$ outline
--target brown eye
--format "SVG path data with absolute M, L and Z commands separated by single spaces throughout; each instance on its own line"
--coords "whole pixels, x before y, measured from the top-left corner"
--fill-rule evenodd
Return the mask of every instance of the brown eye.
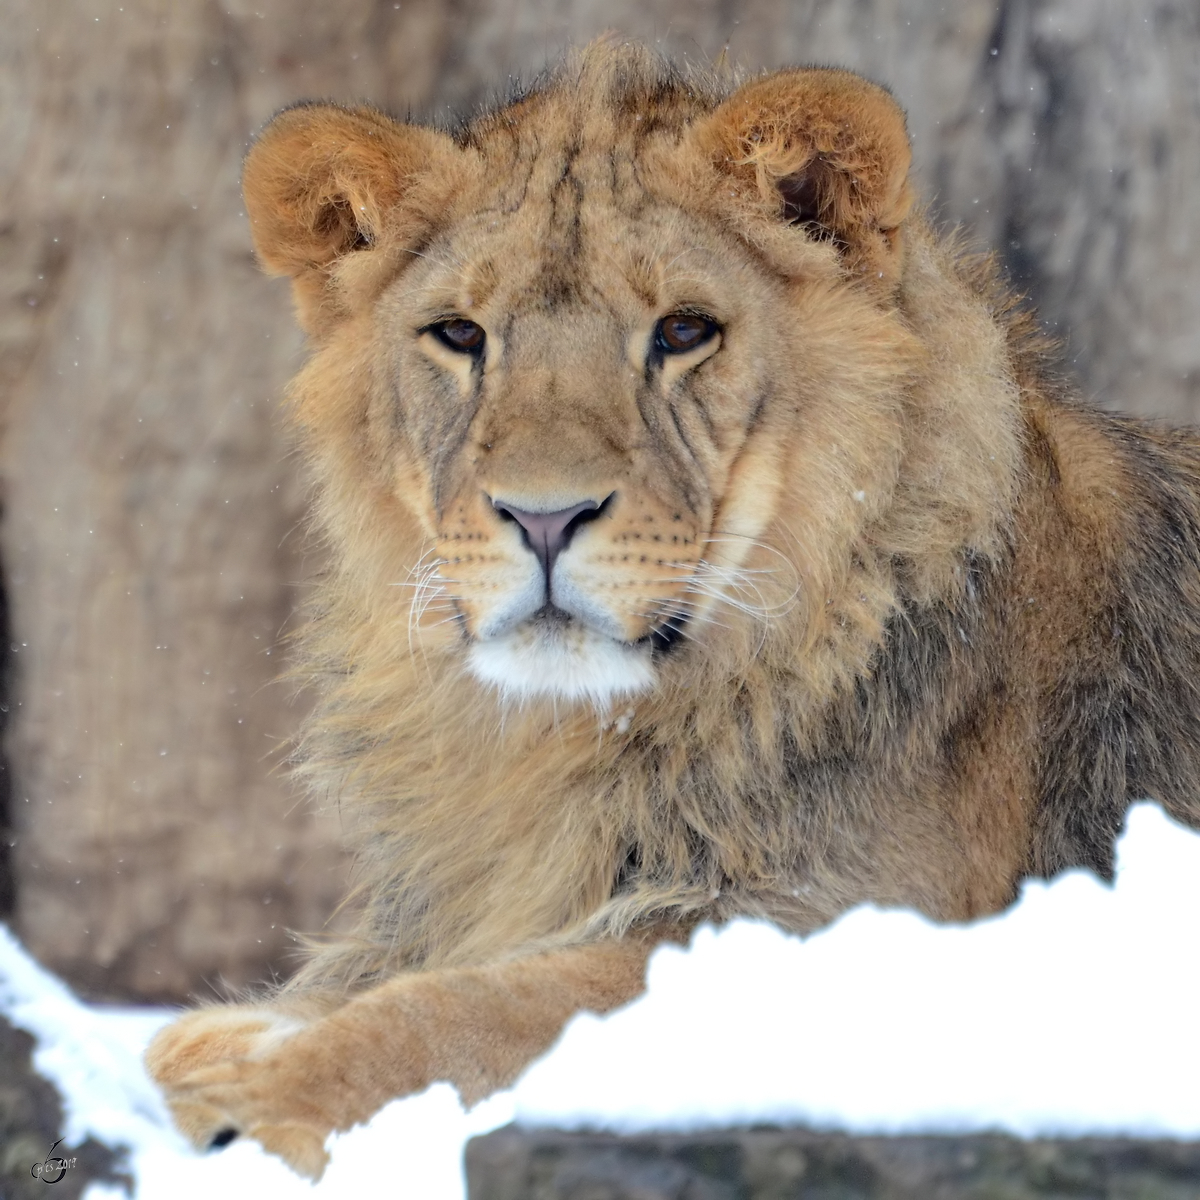
M 718 331 L 718 325 L 710 319 L 696 314 L 682 313 L 673 313 L 663 318 L 658 324 L 655 337 L 655 345 L 660 352 L 674 354 L 685 353 L 700 346 L 712 338 Z
M 482 327 L 469 319 L 455 318 L 434 325 L 429 328 L 445 345 L 456 351 L 478 355 L 482 350 L 485 340 L 485 333 Z

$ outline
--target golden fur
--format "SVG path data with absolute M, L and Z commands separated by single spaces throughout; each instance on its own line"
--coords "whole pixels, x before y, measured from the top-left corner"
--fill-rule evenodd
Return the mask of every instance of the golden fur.
M 581 1006 L 604 1010 L 637 994 L 648 949 L 702 921 L 757 914 L 807 933 L 860 901 L 913 906 L 939 919 L 964 919 L 1005 906 L 1023 877 L 1081 863 L 1105 871 L 1127 800 L 1148 791 L 1194 819 L 1194 771 L 1171 758 L 1175 738 L 1195 737 L 1198 451 L 1191 437 L 1151 432 L 1075 406 L 1047 376 L 1044 347 L 983 262 L 935 236 L 913 207 L 903 115 L 885 92 L 844 71 L 786 70 L 747 81 L 683 75 L 637 47 L 592 45 L 526 94 L 449 134 L 325 104 L 281 114 L 249 154 L 244 187 L 259 254 L 267 269 L 290 276 L 313 356 L 292 387 L 292 411 L 314 476 L 316 520 L 334 556 L 304 639 L 303 666 L 324 697 L 298 754 L 301 773 L 360 823 L 357 935 L 315 947 L 299 976 L 263 1005 L 199 1011 L 162 1033 L 147 1056 L 183 1127 L 200 1146 L 246 1132 L 310 1175 L 322 1171 L 326 1133 L 364 1119 L 389 1098 L 449 1078 L 469 1101 L 511 1081 Z M 559 558 L 544 561 L 520 522 L 583 505 Z M 704 327 L 703 341 L 682 353 L 663 345 L 660 322 L 673 313 Z M 487 335 L 479 354 L 447 341 L 447 321 Z

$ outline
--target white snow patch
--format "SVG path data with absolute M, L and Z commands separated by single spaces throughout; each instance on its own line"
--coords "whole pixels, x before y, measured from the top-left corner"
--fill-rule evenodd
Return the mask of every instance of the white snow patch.
M 165 1107 L 140 1065 L 140 1053 L 153 1034 L 174 1015 L 167 1010 L 108 1009 L 81 1004 L 61 981 L 32 961 L 5 925 L 0 924 L 0 1012 L 14 1025 L 29 1032 L 37 1040 L 33 1060 L 36 1071 L 55 1084 L 64 1101 L 64 1139 L 75 1145 L 90 1135 L 107 1144 L 137 1145 L 146 1137 L 170 1127 Z
M 690 951 L 664 946 L 651 958 L 648 995 L 606 1019 L 583 1013 L 571 1022 L 559 1044 L 515 1086 L 466 1114 L 446 1083 L 388 1106 L 368 1124 L 331 1139 L 332 1166 L 314 1188 L 250 1142 L 240 1140 L 219 1154 L 195 1155 L 174 1132 L 140 1062 L 141 1049 L 172 1012 L 105 1009 L 81 1004 L 0 926 L 0 1012 L 38 1038 L 34 1064 L 64 1093 L 67 1139 L 74 1144 L 89 1135 L 130 1146 L 138 1200 L 343 1198 L 382 1188 L 427 1200 L 462 1200 L 461 1155 L 466 1138 L 506 1123 L 627 1130 L 700 1128 L 739 1122 L 796 1121 L 857 1131 L 955 1131 L 1003 1128 L 1019 1134 L 1119 1133 L 1200 1138 L 1200 1030 L 1190 1016 L 1200 985 L 1200 837 L 1171 822 L 1155 805 L 1137 805 L 1121 841 L 1114 889 L 1081 871 L 1025 885 L 1020 902 L 1004 915 L 966 927 L 937 926 L 910 913 L 859 908 L 804 943 L 756 921 L 697 931 Z M 85 1200 L 116 1200 L 121 1191 L 92 1185 Z
M 520 1124 L 621 1130 L 690 1129 L 745 1122 L 806 1123 L 861 1132 L 1004 1130 L 1021 1135 L 1098 1133 L 1200 1138 L 1200 1027 L 1191 1014 L 1200 991 L 1200 837 L 1175 824 L 1156 806 L 1141 803 L 1130 811 L 1113 888 L 1083 870 L 1025 884 L 1020 902 L 1003 915 L 966 926 L 940 926 L 909 912 L 860 907 L 802 943 L 756 921 L 697 931 L 689 950 L 663 946 L 651 959 L 647 996 L 605 1019 L 586 1013 L 574 1018 L 552 1053 L 527 1071 L 514 1092 Z
M 464 1189 L 461 1163 L 463 1147 L 468 1138 L 512 1121 L 511 1093 L 503 1093 L 465 1113 L 452 1087 L 440 1083 L 418 1096 L 391 1103 L 368 1123 L 330 1140 L 331 1162 L 322 1181 L 313 1187 L 251 1141 L 238 1140 L 220 1153 L 199 1155 L 173 1130 L 165 1105 L 143 1069 L 141 1055 L 154 1033 L 178 1014 L 168 1009 L 135 1010 L 84 1005 L 61 982 L 31 959 L 5 926 L 0 923 L 0 1014 L 35 1036 L 34 1068 L 55 1084 L 64 1100 L 66 1142 L 75 1146 L 91 1135 L 111 1146 L 129 1147 L 129 1167 L 137 1183 L 136 1200 L 251 1200 L 358 1200 L 367 1189 L 403 1182 L 406 1194 L 424 1200 L 462 1200 Z M 92 1183 L 83 1200 L 126 1200 L 123 1189 Z

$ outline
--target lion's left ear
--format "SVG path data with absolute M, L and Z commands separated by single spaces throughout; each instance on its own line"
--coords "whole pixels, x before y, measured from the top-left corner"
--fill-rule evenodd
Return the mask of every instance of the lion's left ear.
M 846 70 L 801 69 L 776 72 L 748 83 L 727 99 L 694 131 L 701 147 L 719 170 L 754 180 L 761 197 L 776 207 L 780 220 L 808 227 L 839 245 L 852 269 L 894 280 L 899 273 L 902 224 L 912 208 L 913 194 L 908 179 L 911 155 L 903 111 L 885 90 Z

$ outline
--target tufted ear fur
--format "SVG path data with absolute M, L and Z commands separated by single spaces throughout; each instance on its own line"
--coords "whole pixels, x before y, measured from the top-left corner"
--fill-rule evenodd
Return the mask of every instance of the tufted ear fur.
M 717 168 L 754 182 L 761 197 L 774 207 L 783 221 L 807 227 L 819 236 L 833 241 L 843 252 L 851 269 L 893 281 L 899 276 L 902 225 L 914 201 L 908 178 L 911 156 L 903 112 L 887 92 L 850 72 L 832 69 L 799 69 L 775 72 L 744 85 L 720 105 L 698 131 L 703 148 Z
M 312 333 L 327 325 L 340 306 L 329 292 L 335 269 L 348 253 L 374 247 L 383 237 L 415 232 L 433 216 L 414 194 L 421 177 L 433 174 L 438 163 L 458 153 L 449 137 L 425 127 L 401 124 L 368 107 L 346 108 L 330 104 L 308 104 L 284 111 L 269 124 L 249 151 L 243 169 L 243 189 L 256 252 L 268 272 L 292 277 L 300 325 Z

